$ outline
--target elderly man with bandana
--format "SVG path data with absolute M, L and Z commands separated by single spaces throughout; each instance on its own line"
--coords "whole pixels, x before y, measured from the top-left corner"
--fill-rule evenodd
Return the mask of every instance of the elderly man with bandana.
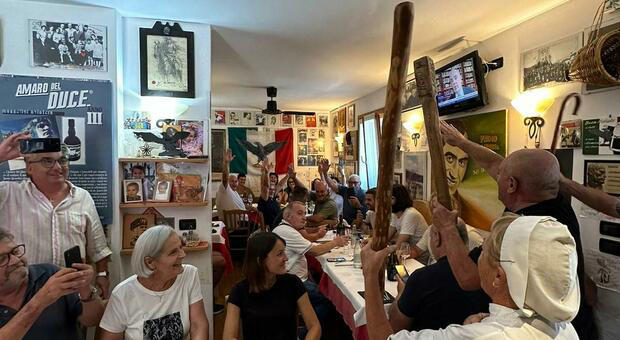
M 16 240 L 25 244 L 29 251 L 29 257 L 32 264 L 49 263 L 60 267 L 65 266 L 63 252 L 75 246 L 79 246 L 83 259 L 94 262 L 96 266 L 96 283 L 103 298 L 109 297 L 109 285 L 107 269 L 108 259 L 112 252 L 108 247 L 102 225 L 93 200 L 89 193 L 68 181 L 68 160 L 63 152 L 47 152 L 22 155 L 19 150 L 19 140 L 31 138 L 27 132 L 12 135 L 4 139 L 0 145 L 0 163 L 24 156 L 28 178 L 21 182 L 0 182 L 0 220 L 0 227 L 5 228 L 15 235 Z
M 328 159 L 323 159 L 320 163 L 318 168 L 322 179 L 326 182 L 331 190 L 343 197 L 343 217 L 350 225 L 357 217 L 357 212 L 361 211 L 363 216 L 366 212 L 367 208 L 365 204 L 365 193 L 361 188 L 360 177 L 355 174 L 350 175 L 347 181 L 347 186 L 340 185 L 329 176 L 327 172 L 328 172 L 330 165 Z

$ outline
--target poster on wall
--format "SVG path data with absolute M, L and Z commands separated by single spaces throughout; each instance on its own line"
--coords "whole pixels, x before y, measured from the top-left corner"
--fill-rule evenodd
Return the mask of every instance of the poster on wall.
M 234 126 L 241 125 L 241 112 L 233 111 L 229 111 L 228 113 L 229 121 L 228 125 Z
M 112 89 L 110 81 L 79 80 L 55 78 L 0 75 L 0 121 L 2 140 L 8 135 L 28 129 L 33 132 L 32 136 L 47 138 L 60 137 L 63 144 L 67 147 L 70 164 L 69 180 L 74 184 L 88 191 L 93 198 L 103 225 L 112 223 L 113 208 L 112 203 L 112 169 L 113 165 L 112 154 L 113 147 L 112 138 L 113 117 L 112 104 Z M 2 163 L 0 167 L 0 181 L 22 181 L 26 176 L 24 169 L 10 169 L 8 163 Z M 33 122 L 24 126 L 24 121 Z M 22 129 L 12 129 L 21 125 Z
M 347 119 L 347 130 L 350 131 L 356 128 L 355 109 L 355 103 L 351 105 L 347 106 L 347 115 L 346 113 Z
M 322 114 L 318 116 L 319 123 L 319 127 L 322 128 L 328 128 L 329 124 L 329 116 L 325 114 Z
M 405 176 L 405 180 L 403 184 L 409 191 L 410 195 L 413 200 L 426 200 L 427 176 L 427 153 L 425 152 L 418 152 L 406 153 L 404 154 Z
M 338 124 L 338 133 L 344 134 L 346 131 L 346 122 L 347 124 L 346 117 L 346 108 L 343 108 L 338 111 L 338 116 L 337 120 Z
M 417 91 L 417 87 L 416 83 L 415 78 L 408 80 L 405 84 L 405 88 L 403 92 L 403 96 L 401 100 L 401 111 L 404 112 L 411 110 L 421 105 Z M 413 77 L 413 75 L 409 75 Z
M 463 150 L 457 147 L 445 144 L 443 149 L 444 153 L 447 180 L 454 208 L 458 207 L 461 216 L 468 224 L 481 229 L 489 230 L 492 222 L 503 213 L 504 207 L 497 197 L 498 188 L 495 180 Z M 478 114 L 459 118 L 446 120 L 447 123 L 451 124 L 471 141 L 484 146 L 504 157 L 506 156 L 506 109 L 494 112 Z
M 578 119 L 579 120 L 574 120 L 566 121 L 562 122 L 560 126 L 561 139 L 560 143 L 560 147 L 566 148 L 579 147 L 581 146 L 581 132 L 582 120 Z
M 568 71 L 572 62 L 575 57 L 577 52 L 582 46 L 583 33 L 580 32 L 566 38 L 552 42 L 540 47 L 525 51 L 521 55 L 521 87 L 522 91 L 534 88 L 568 82 Z
M 584 181 L 583 179 L 584 186 L 599 190 L 611 195 L 620 196 L 620 161 L 612 160 L 585 160 L 584 163 Z
M 292 115 L 290 114 L 282 114 L 282 119 L 281 117 L 282 125 L 284 126 L 288 126 L 288 127 L 292 126 Z
M 620 117 L 615 117 L 609 116 L 604 118 L 583 120 L 583 127 L 582 131 L 583 135 L 583 155 L 608 155 L 618 153 L 620 153 L 620 139 L 613 139 L 615 128 Z
M 211 121 L 214 122 L 214 125 L 226 125 L 226 111 L 213 111 L 211 114 Z
M 84 23 L 58 22 L 28 19 L 30 55 L 31 66 L 36 67 L 71 69 L 90 71 L 107 71 L 107 30 L 105 26 Z

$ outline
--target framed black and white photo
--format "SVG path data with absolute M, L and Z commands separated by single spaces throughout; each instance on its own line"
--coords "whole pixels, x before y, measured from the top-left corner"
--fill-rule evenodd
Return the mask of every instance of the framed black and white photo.
M 417 87 L 416 83 L 415 78 L 412 78 L 405 83 L 405 88 L 403 92 L 403 96 L 401 100 L 401 111 L 403 112 L 408 111 L 417 107 L 421 105 L 419 97 L 417 91 Z M 414 75 L 409 76 L 414 77 Z
M 195 98 L 194 38 L 194 33 L 183 31 L 178 23 L 164 25 L 161 21 L 157 21 L 152 28 L 140 28 L 140 56 L 141 96 L 159 96 L 189 98 Z
M 139 179 L 132 179 L 128 180 L 123 180 L 123 184 L 124 202 L 127 203 L 141 203 L 144 199 L 142 187 L 142 181 Z
M 426 199 L 427 177 L 427 154 L 425 150 L 424 152 L 417 152 L 405 153 L 404 158 L 405 172 L 405 176 L 403 185 L 407 187 L 413 200 L 422 200 Z
M 521 81 L 520 88 L 523 91 L 539 87 L 550 86 L 569 81 L 568 74 L 570 66 L 578 50 L 583 46 L 583 32 L 578 33 L 570 36 L 521 53 L 521 70 L 520 75 Z
M 28 26 L 31 66 L 39 67 L 93 71 L 107 71 L 107 30 L 106 26 L 83 23 L 63 22 L 56 22 L 34 19 L 28 19 Z

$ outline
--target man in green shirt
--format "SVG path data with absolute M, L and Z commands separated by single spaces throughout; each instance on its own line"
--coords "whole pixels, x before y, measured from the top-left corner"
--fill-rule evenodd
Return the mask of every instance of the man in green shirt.
M 338 220 L 338 209 L 337 205 L 334 200 L 329 197 L 329 193 L 326 184 L 322 181 L 317 181 L 315 185 L 315 193 L 314 198 L 315 206 L 312 216 L 307 217 L 307 221 L 308 225 L 313 226 L 319 225 L 326 220 Z

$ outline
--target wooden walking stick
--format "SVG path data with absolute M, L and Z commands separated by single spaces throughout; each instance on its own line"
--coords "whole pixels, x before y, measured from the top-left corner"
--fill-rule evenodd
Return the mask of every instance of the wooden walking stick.
M 425 125 L 431 159 L 431 170 L 433 183 L 436 190 L 437 200 L 448 209 L 452 211 L 452 203 L 447 182 L 443 150 L 443 139 L 440 131 L 439 122 L 439 113 L 436 99 L 435 74 L 434 63 L 430 57 L 425 56 L 416 60 L 414 66 L 418 95 L 422 104 Z
M 581 100 L 580 96 L 576 93 L 571 93 L 565 97 L 561 105 L 560 111 L 556 123 L 553 138 L 551 143 L 550 152 L 555 154 L 556 149 L 557 145 L 557 140 L 560 133 L 560 127 L 563 116 L 567 103 L 571 98 L 575 98 L 575 105 L 573 109 L 572 115 L 576 115 L 579 109 L 581 104 Z
M 399 133 L 401 122 L 401 101 L 408 66 L 413 26 L 414 14 L 412 2 L 402 2 L 395 7 L 394 18 L 390 73 L 388 79 L 385 111 L 379 148 L 378 181 L 376 197 L 375 224 L 372 241 L 372 249 L 377 251 L 386 247 L 391 215 L 392 195 L 392 188 L 397 137 Z M 384 271 L 380 271 L 380 284 L 383 288 L 384 278 Z

